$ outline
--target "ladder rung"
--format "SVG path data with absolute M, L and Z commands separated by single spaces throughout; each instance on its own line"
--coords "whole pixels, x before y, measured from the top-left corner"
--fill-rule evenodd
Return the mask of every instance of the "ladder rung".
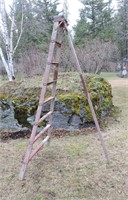
M 51 40 L 51 43 L 55 43 L 59 46 L 57 47 L 61 47 L 61 45 L 62 43 L 56 40 Z
M 62 43 L 58 41 L 55 41 L 55 43 L 59 46 L 57 47 L 61 47 L 61 45 Z
M 59 65 L 59 62 L 51 62 L 52 65 Z
M 44 129 L 37 134 L 34 141 L 32 142 L 35 143 L 36 142 L 38 138 L 44 134 L 51 126 L 49 123 Z
M 47 62 L 47 65 L 52 65 L 50 64 L 58 66 L 59 64 L 59 62 L 53 62 L 55 61 L 51 62 Z
M 43 105 L 54 99 L 56 97 L 50 97 L 44 101 L 42 105 Z
M 52 81 L 51 81 L 47 83 L 43 83 L 44 86 L 47 86 L 52 84 L 56 82 L 58 80 L 54 80 Z
M 40 119 L 37 123 L 36 125 L 40 124 L 40 123 L 48 117 L 54 112 L 50 111 L 48 113 L 41 118 Z
M 34 149 L 36 150 L 32 150 L 34 151 L 30 154 L 29 161 L 30 161 L 35 154 L 42 148 L 43 148 L 43 147 L 48 141 L 50 137 L 51 136 L 46 136 L 46 138 Z
M 46 84 L 47 86 L 52 84 L 56 82 L 58 80 L 54 80 L 50 82 L 49 82 Z

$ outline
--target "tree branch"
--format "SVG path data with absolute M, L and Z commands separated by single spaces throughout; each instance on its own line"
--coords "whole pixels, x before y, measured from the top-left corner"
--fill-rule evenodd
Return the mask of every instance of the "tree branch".
M 15 48 L 13 50 L 13 54 L 14 54 L 19 44 L 23 31 L 23 22 L 24 18 L 23 11 L 23 4 L 22 6 L 22 14 L 21 23 L 20 30 L 20 34 L 17 41 Z
M 13 0 L 12 8 L 12 12 L 11 23 L 10 38 L 10 52 L 12 55 L 13 57 L 13 36 L 14 32 L 15 20 L 15 0 Z

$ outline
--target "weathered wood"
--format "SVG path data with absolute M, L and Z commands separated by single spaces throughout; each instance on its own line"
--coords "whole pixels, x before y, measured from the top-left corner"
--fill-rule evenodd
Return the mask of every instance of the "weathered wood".
M 58 80 L 55 80 L 48 82 L 47 85 L 48 86 L 56 82 Z
M 55 43 L 59 46 L 57 47 L 61 47 L 62 43 L 56 40 L 57 41 L 53 40 L 52 39 L 51 43 Z
M 53 73 L 53 80 L 57 80 L 53 83 L 52 92 L 52 96 L 55 98 L 51 101 L 50 110 L 52 112 L 54 111 L 55 101 L 56 91 L 56 87 L 58 76 L 58 68 L 59 64 L 58 65 L 56 64 L 55 65 Z M 63 35 L 64 32 L 62 27 L 59 27 L 58 30 L 58 36 L 57 40 L 60 45 L 62 43 L 62 39 Z M 60 61 L 61 51 L 61 46 L 59 46 L 56 51 L 55 57 L 54 60 L 55 58 L 55 63 L 57 63 L 61 62 Z M 52 124 L 52 121 L 53 117 L 52 114 L 49 118 L 49 124 L 53 125 Z M 52 129 L 49 129 L 48 131 L 48 135 L 51 136 L 51 133 Z
M 42 106 L 50 101 L 54 99 L 54 97 L 50 97 L 44 101 L 42 105 Z
M 92 101 L 91 100 L 90 95 L 87 88 L 87 85 L 83 77 L 83 74 L 78 60 L 73 44 L 70 33 L 67 31 L 67 36 L 71 51 L 72 51 L 72 54 L 74 58 L 74 62 L 75 60 L 77 70 L 80 76 L 81 81 L 83 86 L 84 91 L 87 98 L 88 102 L 93 118 L 94 121 L 97 129 L 100 141 L 105 155 L 105 157 L 108 163 L 110 162 L 109 156 L 104 142 L 101 132 L 99 124 L 96 116 L 95 111 L 93 107 Z M 65 29 L 67 30 L 67 28 Z
M 56 87 L 58 75 L 58 66 L 60 61 L 61 49 L 62 38 L 63 36 L 64 30 L 66 30 L 69 44 L 76 64 L 77 70 L 80 76 L 81 81 L 84 89 L 85 94 L 86 94 L 91 111 L 99 136 L 104 153 L 107 160 L 109 163 L 109 158 L 105 144 L 102 136 L 97 118 L 91 101 L 90 95 L 88 91 L 86 83 L 83 77 L 82 71 L 75 51 L 72 40 L 67 28 L 67 22 L 64 18 L 63 16 L 58 16 L 54 18 L 54 24 L 51 39 L 48 56 L 47 62 L 44 74 L 44 78 L 39 102 L 35 119 L 35 123 L 33 127 L 27 151 L 22 165 L 19 178 L 21 179 L 19 180 L 23 180 L 28 163 L 39 150 L 44 147 L 45 144 L 50 140 L 52 128 L 52 118 L 53 118 L 52 114 L 54 110 L 55 102 L 56 91 Z M 42 110 L 42 105 L 49 101 L 51 101 L 50 107 L 50 111 L 47 114 L 40 118 Z M 47 137 L 42 141 L 40 145 L 39 144 L 33 152 L 32 150 L 33 145 L 41 135 L 43 135 L 47 130 L 48 132 Z M 48 124 L 41 132 L 36 135 L 38 125 L 46 119 L 47 117 L 49 122 Z M 44 101 L 46 92 L 47 86 L 52 83 L 52 88 L 51 97 L 49 97 L 46 101 L 45 99 Z M 53 72 L 53 81 L 49 82 L 49 78 L 51 66 L 52 64 Z M 57 47 L 56 49 L 55 51 L 55 47 Z M 52 61 L 55 60 L 54 62 Z
M 55 43 L 50 43 L 48 56 L 45 70 L 44 74 L 44 78 L 41 92 L 39 103 L 37 110 L 36 116 L 35 119 L 35 125 L 33 127 L 29 142 L 28 148 L 26 154 L 20 171 L 20 175 L 19 176 L 20 180 L 23 180 L 25 173 L 29 160 L 30 155 L 32 151 L 33 141 L 34 141 L 37 130 L 37 125 L 39 121 L 41 115 L 42 107 L 41 105 L 43 104 L 45 96 L 47 85 L 43 85 L 46 83 L 48 83 L 50 71 L 51 65 L 48 63 L 51 63 L 53 59 L 54 51 L 55 47 Z M 55 22 L 53 27 L 53 31 L 51 36 L 51 40 L 56 40 L 57 34 L 57 32 L 58 22 Z
M 64 17 L 63 15 L 60 16 L 55 16 L 54 18 L 54 22 L 60 22 L 66 19 Z
M 43 147 L 48 141 L 50 137 L 51 136 L 46 136 L 46 138 L 37 146 L 35 150 L 34 149 L 30 155 L 29 160 L 30 161 L 37 152 L 43 148 Z
M 48 130 L 51 126 L 49 123 L 42 131 L 37 134 L 33 142 L 34 144 L 47 130 L 48 132 Z
M 54 111 L 49 111 L 48 113 L 41 118 L 39 120 L 36 124 L 37 125 L 44 121 L 44 120 L 50 116 L 53 112 Z

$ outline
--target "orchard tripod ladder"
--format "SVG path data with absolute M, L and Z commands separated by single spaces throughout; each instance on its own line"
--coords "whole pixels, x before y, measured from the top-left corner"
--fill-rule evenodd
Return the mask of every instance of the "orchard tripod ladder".
M 56 91 L 56 87 L 58 75 L 58 68 L 60 59 L 61 51 L 62 38 L 64 33 L 66 33 L 68 39 L 69 45 L 73 55 L 77 70 L 80 76 L 84 91 L 87 98 L 88 102 L 97 130 L 102 147 L 106 158 L 107 162 L 109 162 L 109 158 L 107 150 L 102 136 L 97 118 L 92 104 L 85 80 L 84 80 L 81 68 L 75 51 L 71 37 L 68 31 L 67 26 L 68 25 L 66 19 L 62 16 L 56 16 L 55 18 L 54 16 L 54 21 L 53 32 L 52 32 L 48 55 L 46 67 L 45 69 L 43 83 L 39 102 L 36 114 L 35 120 L 29 142 L 27 151 L 21 167 L 19 178 L 21 180 L 23 180 L 27 166 L 28 164 L 36 153 L 43 148 L 46 143 L 50 140 L 52 128 L 52 116 L 54 109 Z M 48 102 L 50 102 L 50 111 L 45 115 L 41 117 L 42 107 Z M 47 135 L 45 139 L 43 139 L 41 143 L 37 145 L 33 151 L 33 147 L 34 143 L 47 131 Z M 38 133 L 38 128 L 39 124 L 45 120 L 48 119 L 48 123 L 43 129 L 43 130 Z M 52 85 L 51 97 L 45 100 L 46 90 L 49 85 Z M 49 81 L 50 72 L 51 68 L 53 71 L 53 80 Z

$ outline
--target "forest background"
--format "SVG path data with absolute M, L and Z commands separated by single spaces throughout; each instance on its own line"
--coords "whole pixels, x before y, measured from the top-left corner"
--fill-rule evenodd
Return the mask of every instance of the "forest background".
M 18 75 L 24 75 L 28 76 L 39 75 L 43 73 L 45 67 L 49 45 L 53 24 L 53 17 L 59 14 L 64 14 L 70 23 L 70 17 L 67 0 L 64 1 L 63 8 L 62 10 L 58 9 L 61 2 L 60 0 L 13 0 L 8 11 L 4 0 L 1 0 L 0 5 L 1 16 L 0 37 L 0 75 L 8 74 L 8 80 L 13 80 Z M 91 73 L 99 73 L 102 71 L 116 71 L 120 66 L 122 62 L 128 63 L 128 0 L 118 0 L 116 9 L 113 8 L 113 2 L 110 0 L 80 0 L 82 6 L 79 12 L 79 18 L 73 28 L 73 40 L 76 51 L 83 71 Z M 74 65 L 71 53 L 65 38 L 64 39 L 62 49 L 62 53 L 60 67 L 60 71 L 64 72 L 67 71 L 74 71 Z

